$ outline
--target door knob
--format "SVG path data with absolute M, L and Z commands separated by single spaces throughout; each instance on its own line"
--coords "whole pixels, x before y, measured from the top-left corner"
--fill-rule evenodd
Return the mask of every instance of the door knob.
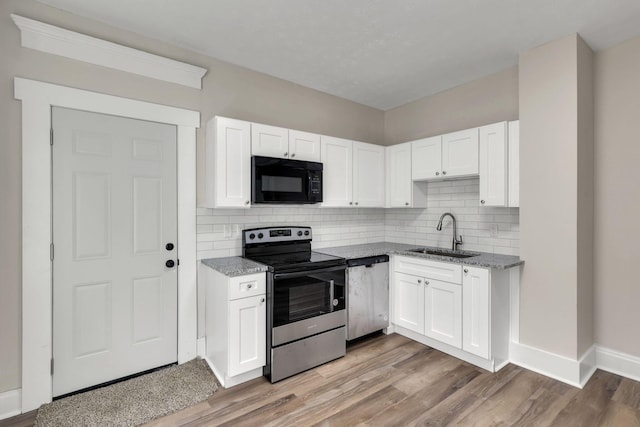
M 167 260 L 165 263 L 165 266 L 168 268 L 173 268 L 175 265 L 175 261 L 171 260 Z
M 166 246 L 166 250 L 170 251 L 174 249 L 174 244 L 172 243 L 167 243 Z

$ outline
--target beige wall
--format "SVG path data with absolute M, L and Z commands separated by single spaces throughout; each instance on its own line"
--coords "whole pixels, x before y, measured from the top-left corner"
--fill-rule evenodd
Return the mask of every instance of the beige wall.
M 520 311 L 520 340 L 524 344 L 575 359 L 577 355 L 577 177 L 577 127 L 577 36 L 573 35 L 528 51 L 521 55 L 519 64 L 520 160 L 520 192 L 521 256 L 525 261 L 521 280 Z
M 577 43 L 577 116 L 578 120 L 577 135 L 577 241 L 577 358 L 581 357 L 594 344 L 594 316 L 593 295 L 594 281 L 593 277 L 594 249 L 594 164 L 594 82 L 593 69 L 594 55 L 592 49 L 578 36 Z
M 596 137 L 595 226 L 595 334 L 598 345 L 640 357 L 640 282 L 636 276 L 640 260 L 638 245 L 640 238 L 640 137 L 640 36 L 597 53 L 595 57 L 595 133 Z
M 13 99 L 13 77 L 17 76 L 200 111 L 203 124 L 216 114 L 375 143 L 383 143 L 383 112 L 187 51 L 56 10 L 31 0 L 1 0 L 0 5 L 0 53 L 0 128 L 2 132 L 2 153 L 0 159 L 0 291 L 0 392 L 20 388 L 21 280 L 21 140 L 20 129 L 21 117 L 20 102 Z M 21 48 L 19 31 L 10 18 L 11 13 L 38 20 L 111 41 L 201 66 L 209 69 L 201 91 Z M 198 130 L 198 144 L 201 149 L 204 139 L 203 130 Z M 202 164 L 200 160 L 198 174 L 202 175 Z
M 426 137 L 469 128 L 501 121 L 518 119 L 518 67 L 513 67 L 433 95 L 387 111 L 385 115 L 384 129 L 386 145 L 391 145 Z

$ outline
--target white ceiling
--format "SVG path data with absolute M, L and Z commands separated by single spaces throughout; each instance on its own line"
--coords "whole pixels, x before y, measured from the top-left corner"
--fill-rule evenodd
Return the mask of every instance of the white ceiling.
M 389 109 L 517 64 L 519 53 L 576 32 L 596 51 L 640 34 L 640 1 L 636 0 L 38 0 L 43 3 L 86 17 L 196 51 L 235 64 L 383 110 Z

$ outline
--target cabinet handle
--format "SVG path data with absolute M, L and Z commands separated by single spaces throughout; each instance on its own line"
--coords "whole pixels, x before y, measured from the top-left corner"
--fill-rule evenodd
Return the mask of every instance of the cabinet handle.
M 440 172 L 436 172 L 435 175 L 438 176 L 440 175 Z
M 289 156 L 292 158 L 296 157 L 295 156 L 295 153 L 293 153 Z
M 430 282 L 425 280 L 425 285 L 429 285 Z
M 247 287 L 249 289 L 253 288 L 252 287 L 252 284 L 248 284 Z
M 261 298 L 260 302 L 263 303 L 265 302 L 265 298 L 263 298 L 265 297 Z
M 419 283 L 417 284 L 420 284 L 422 283 L 422 280 L 420 279 L 419 278 L 417 282 Z
M 353 202 L 349 202 L 349 205 L 353 205 Z
M 249 205 L 250 201 L 248 199 L 245 203 L 245 205 Z
M 409 202 L 405 202 L 405 206 L 409 206 Z
M 358 204 L 358 202 L 355 202 L 356 207 Z
M 468 269 L 465 269 L 463 270 L 466 275 L 468 273 Z
M 442 174 L 445 175 L 446 175 L 446 171 L 442 171 Z
M 481 204 L 485 204 L 485 200 L 481 200 L 481 202 L 480 200 Z
M 288 152 L 285 152 L 284 155 L 284 157 L 287 157 L 288 156 Z

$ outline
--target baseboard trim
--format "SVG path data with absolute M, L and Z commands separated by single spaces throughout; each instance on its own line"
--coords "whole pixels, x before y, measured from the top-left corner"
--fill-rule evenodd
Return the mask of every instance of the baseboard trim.
M 579 388 L 583 388 L 597 368 L 596 357 L 596 347 L 592 346 L 578 361 L 570 358 L 519 343 L 511 342 L 509 351 L 511 363 Z
M 21 414 L 21 389 L 12 390 L 0 393 L 0 420 L 12 417 Z
M 596 355 L 597 368 L 637 381 L 640 381 L 640 357 L 635 356 L 598 346 L 595 351 Z

